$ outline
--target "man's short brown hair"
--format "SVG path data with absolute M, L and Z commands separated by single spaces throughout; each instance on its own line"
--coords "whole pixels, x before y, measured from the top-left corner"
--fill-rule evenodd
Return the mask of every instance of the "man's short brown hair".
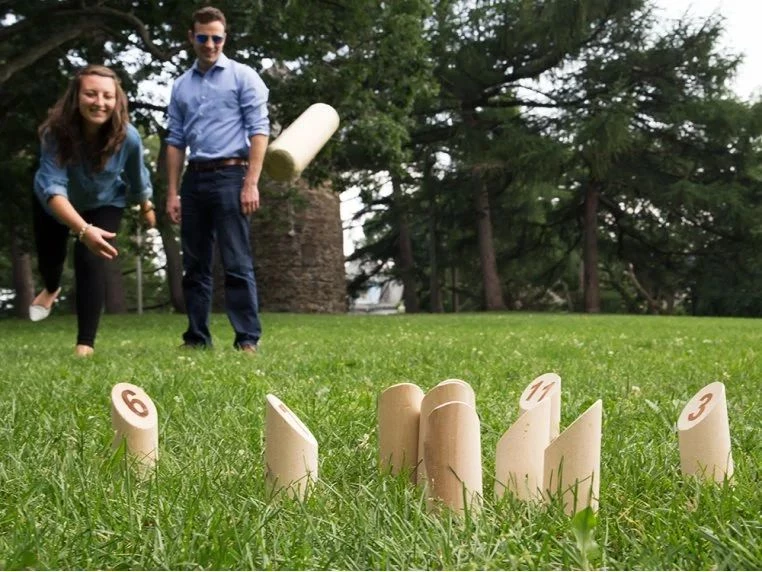
M 193 13 L 190 30 L 194 32 L 196 23 L 207 24 L 211 22 L 218 21 L 222 23 L 223 28 L 227 29 L 225 16 L 222 11 L 217 8 L 210 6 L 205 6 Z

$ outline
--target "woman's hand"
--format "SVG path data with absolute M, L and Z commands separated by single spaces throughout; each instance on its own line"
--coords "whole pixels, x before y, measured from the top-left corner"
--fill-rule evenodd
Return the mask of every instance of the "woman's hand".
M 154 228 L 156 225 L 156 218 L 155 209 L 153 204 L 150 200 L 146 200 L 141 203 L 140 208 L 140 214 L 142 219 L 149 228 Z
M 78 239 L 93 253 L 103 258 L 110 260 L 118 256 L 118 252 L 116 248 L 109 243 L 108 240 L 115 238 L 116 234 L 92 225 L 87 225 L 80 233 Z

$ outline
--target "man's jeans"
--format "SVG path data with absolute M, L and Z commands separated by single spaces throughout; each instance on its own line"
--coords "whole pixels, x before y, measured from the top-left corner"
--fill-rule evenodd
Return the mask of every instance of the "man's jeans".
M 181 188 L 181 233 L 184 271 L 183 288 L 188 318 L 188 330 L 182 335 L 186 344 L 208 346 L 212 344 L 209 323 L 212 295 L 212 263 L 215 238 L 218 244 L 225 275 L 225 309 L 235 333 L 234 345 L 257 344 L 261 334 L 261 326 L 258 315 L 258 299 L 249 238 L 249 219 L 241 213 L 240 195 L 246 167 L 234 165 L 204 172 L 186 171 Z

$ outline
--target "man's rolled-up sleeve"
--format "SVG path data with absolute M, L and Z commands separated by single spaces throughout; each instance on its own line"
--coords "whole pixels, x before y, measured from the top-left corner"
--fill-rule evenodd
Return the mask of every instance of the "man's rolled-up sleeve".
M 184 120 L 184 116 L 178 100 L 178 93 L 180 86 L 180 82 L 176 81 L 173 86 L 168 107 L 168 127 L 166 139 L 167 144 L 184 150 L 187 146 L 183 130 Z
M 249 138 L 255 135 L 270 135 L 270 129 L 268 103 L 269 91 L 262 79 L 252 68 L 245 67 L 247 73 L 241 74 L 239 90 L 241 107 L 247 136 Z

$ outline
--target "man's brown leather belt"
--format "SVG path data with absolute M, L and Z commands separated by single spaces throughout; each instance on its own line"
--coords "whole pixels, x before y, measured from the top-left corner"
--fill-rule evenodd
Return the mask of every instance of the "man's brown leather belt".
M 205 161 L 190 161 L 188 164 L 188 170 L 196 172 L 211 171 L 225 167 L 237 165 L 246 166 L 248 165 L 248 161 L 243 158 L 224 158 L 220 159 L 217 159 Z

